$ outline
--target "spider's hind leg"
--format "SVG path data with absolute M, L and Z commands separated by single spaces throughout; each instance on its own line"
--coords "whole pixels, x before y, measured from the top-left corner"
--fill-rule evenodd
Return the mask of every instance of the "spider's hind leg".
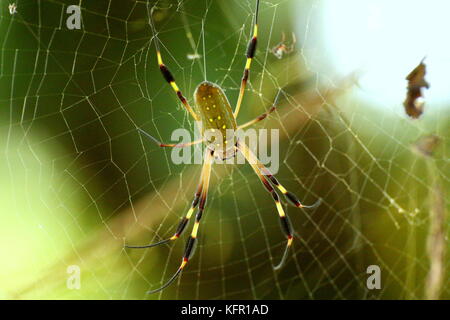
M 175 234 L 171 237 L 167 239 L 162 240 L 158 242 L 146 245 L 139 245 L 135 246 L 131 245 L 127 245 L 125 246 L 126 248 L 137 249 L 149 248 L 161 245 L 177 239 L 181 236 L 187 225 L 193 213 L 199 202 L 200 198 L 200 193 L 201 195 L 203 185 L 200 183 L 191 206 L 186 215 L 180 222 L 176 230 Z
M 204 210 L 206 203 L 209 185 L 212 161 L 213 152 L 207 150 L 207 156 L 204 163 L 203 168 L 203 173 L 202 180 L 203 186 L 199 202 L 199 207 L 198 211 L 196 215 L 195 222 L 190 236 L 187 242 L 181 263 L 179 267 L 172 277 L 163 285 L 157 289 L 146 292 L 149 294 L 152 294 L 160 291 L 164 289 L 174 282 L 181 273 L 194 253 L 197 240 L 198 231 L 200 223 Z
M 186 228 L 191 217 L 195 209 L 198 205 L 200 201 L 205 182 L 204 179 L 207 174 L 208 166 L 205 164 L 202 169 L 199 183 L 190 208 L 187 213 L 182 219 L 179 224 L 174 235 L 167 239 L 162 240 L 158 242 L 146 245 L 141 245 L 135 246 L 127 245 L 124 247 L 129 248 L 136 249 L 149 248 L 168 243 L 168 242 L 173 241 L 179 238 L 182 234 Z
M 296 207 L 301 208 L 313 209 L 319 206 L 321 202 L 321 199 L 318 199 L 314 204 L 310 205 L 306 205 L 302 204 L 296 195 L 290 192 L 283 187 L 273 175 L 269 174 L 265 175 L 268 177 L 272 184 L 282 192 L 288 202 L 292 205 Z
M 272 184 L 282 192 L 290 203 L 299 208 L 312 208 L 317 206 L 320 204 L 320 200 L 311 206 L 306 206 L 302 204 L 294 194 L 286 190 L 270 172 L 259 160 L 247 146 L 245 143 L 239 143 L 237 147 L 243 154 L 258 176 L 266 189 L 272 195 L 280 218 L 281 228 L 287 239 L 286 247 L 280 262 L 273 268 L 276 270 L 281 268 L 284 264 L 287 258 L 288 253 L 293 241 L 293 233 L 291 224 L 289 218 L 286 214 L 280 201 L 279 197 Z

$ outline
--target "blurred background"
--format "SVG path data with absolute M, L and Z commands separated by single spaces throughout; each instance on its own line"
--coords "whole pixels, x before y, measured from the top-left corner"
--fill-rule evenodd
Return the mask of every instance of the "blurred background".
M 269 108 L 279 92 L 278 110 L 256 128 L 280 129 L 280 181 L 308 205 L 321 198 L 321 206 L 310 211 L 286 207 L 297 236 L 285 267 L 276 273 L 271 267 L 280 260 L 285 243 L 273 201 L 248 165 L 224 165 L 214 166 L 208 202 L 196 254 L 177 282 L 159 294 L 148 295 L 144 292 L 161 286 L 178 268 L 186 239 L 164 246 L 143 250 L 124 249 L 125 244 L 146 244 L 171 236 L 190 205 L 200 172 L 200 165 L 174 165 L 170 159 L 171 150 L 161 149 L 137 132 L 138 127 L 168 143 L 174 128 L 195 129 L 194 124 L 160 74 L 156 61 L 154 36 L 148 23 L 151 10 L 164 58 L 189 101 L 198 83 L 206 79 L 222 86 L 233 106 L 237 98 L 255 9 L 255 0 L 82 1 L 82 29 L 69 30 L 66 25 L 68 1 L 15 1 L 17 13 L 10 14 L 8 1 L 0 1 L 0 180 L 0 299 L 450 299 L 448 191 L 449 183 L 449 91 L 447 77 L 450 66 L 450 49 L 444 33 L 450 26 L 445 14 L 450 8 L 448 1 L 261 0 L 258 47 L 238 124 L 254 118 Z M 406 76 L 425 58 L 429 89 L 424 91 L 424 113 L 416 120 L 405 115 Z M 380 266 L 381 289 L 367 288 L 368 266 Z M 73 270 L 79 270 L 79 288 L 73 288 Z

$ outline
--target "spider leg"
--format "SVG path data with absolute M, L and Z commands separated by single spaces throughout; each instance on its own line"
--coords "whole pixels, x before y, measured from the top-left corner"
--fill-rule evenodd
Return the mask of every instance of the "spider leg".
M 285 213 L 283 208 L 280 202 L 279 197 L 277 193 L 269 182 L 264 176 L 258 166 L 254 160 L 251 152 L 248 148 L 244 143 L 239 143 L 238 148 L 243 154 L 254 170 L 260 179 L 267 191 L 271 194 L 276 205 L 280 220 L 282 230 L 285 234 L 287 238 L 287 242 L 281 261 L 273 268 L 276 270 L 280 269 L 284 265 L 289 249 L 292 244 L 293 238 L 293 234 L 291 225 L 290 221 L 288 217 Z
M 268 111 L 260 115 L 256 118 L 247 122 L 242 125 L 239 126 L 238 129 L 243 129 L 259 122 L 267 118 L 267 116 L 277 109 L 276 108 L 275 106 L 272 106 Z
M 164 244 L 177 239 L 181 236 L 185 229 L 192 215 L 200 200 L 200 196 L 201 196 L 204 184 L 204 179 L 206 172 L 207 166 L 203 166 L 201 174 L 199 183 L 190 208 L 185 216 L 181 220 L 179 223 L 175 233 L 172 237 L 162 240 L 158 242 L 146 245 L 136 245 L 138 246 L 131 245 L 127 245 L 124 247 L 134 249 L 149 248 Z
M 187 147 L 193 145 L 199 144 L 199 143 L 203 142 L 203 139 L 199 139 L 197 140 L 185 143 L 172 144 L 168 144 L 164 143 L 161 142 L 151 135 L 143 130 L 139 128 L 137 128 L 139 132 L 143 134 L 145 136 L 150 139 L 154 142 L 160 147 L 164 147 L 181 148 Z
M 237 102 L 234 113 L 235 119 L 238 115 L 242 102 L 243 97 L 247 83 L 249 75 L 250 66 L 255 54 L 257 42 L 258 22 L 259 4 L 259 0 L 256 0 L 256 10 L 254 22 L 252 39 L 250 41 L 248 45 L 246 54 L 247 58 L 242 79 L 241 78 L 241 83 L 240 90 Z
M 269 174 L 266 175 L 273 184 L 276 187 L 282 192 L 289 203 L 296 207 L 301 208 L 312 209 L 317 208 L 320 204 L 322 199 L 318 199 L 314 204 L 310 205 L 305 205 L 300 202 L 296 195 L 286 190 L 278 181 L 273 175 Z M 268 172 L 271 172 L 267 169 L 264 169 Z
M 193 212 L 197 206 L 198 203 L 200 198 L 200 195 L 202 191 L 203 184 L 201 181 L 200 183 L 194 197 L 191 207 L 188 211 L 186 215 L 182 219 L 179 224 L 174 235 L 171 237 L 167 239 L 162 240 L 158 242 L 147 245 L 137 246 L 131 245 L 127 245 L 124 247 L 134 249 L 149 248 L 164 244 L 177 239 L 181 236 L 187 225 L 191 217 Z
M 319 206 L 321 202 L 320 197 L 313 205 L 306 205 L 302 204 L 296 195 L 289 191 L 283 186 L 279 182 L 275 177 L 270 171 L 269 169 L 264 166 L 261 162 L 245 144 L 240 142 L 239 147 L 247 152 L 249 159 L 256 165 L 258 169 L 264 176 L 268 178 L 273 185 L 282 192 L 286 199 L 288 203 L 296 207 L 300 208 L 313 209 Z
M 163 62 L 160 49 L 159 42 L 159 38 L 157 37 L 157 33 L 155 29 L 153 20 L 152 16 L 154 7 L 153 7 L 150 13 L 149 18 L 151 28 L 154 36 L 157 58 L 158 65 L 163 77 L 170 85 L 177 95 L 179 99 L 182 103 L 186 109 L 191 115 L 196 122 L 200 120 L 198 116 L 194 111 L 186 99 L 177 85 L 175 79 L 173 75 L 168 68 Z
M 274 102 L 269 110 L 260 115 L 256 118 L 247 122 L 242 125 L 238 126 L 237 130 L 246 128 L 247 127 L 259 122 L 267 118 L 268 114 L 269 115 L 276 110 L 277 107 L 276 107 L 278 100 L 280 92 L 280 90 L 279 90 L 276 97 Z
M 290 50 L 293 51 L 295 47 L 295 45 L 297 41 L 296 36 L 294 32 L 292 32 L 292 41 L 290 45 Z
M 284 264 L 286 260 L 289 249 L 291 247 L 293 240 L 293 235 L 291 223 L 281 204 L 278 195 L 270 183 L 271 182 L 282 192 L 290 203 L 300 208 L 312 208 L 318 206 L 320 202 L 320 200 L 316 202 L 313 206 L 308 206 L 302 205 L 296 196 L 285 189 L 263 164 L 258 159 L 248 147 L 243 142 L 239 142 L 237 148 L 241 151 L 260 179 L 266 189 L 273 197 L 279 216 L 282 230 L 285 234 L 287 238 L 286 246 L 280 262 L 273 268 L 276 270 L 280 269 Z
M 211 171 L 212 161 L 213 152 L 207 150 L 207 155 L 204 164 L 204 175 L 202 178 L 203 188 L 201 192 L 201 197 L 199 203 L 199 208 L 195 219 L 195 223 L 192 230 L 190 237 L 187 242 L 183 256 L 182 261 L 179 267 L 172 277 L 163 285 L 157 289 L 146 292 L 149 294 L 152 294 L 160 291 L 164 289 L 174 282 L 181 273 L 194 253 L 197 241 L 197 237 L 200 221 L 201 220 L 206 203 Z

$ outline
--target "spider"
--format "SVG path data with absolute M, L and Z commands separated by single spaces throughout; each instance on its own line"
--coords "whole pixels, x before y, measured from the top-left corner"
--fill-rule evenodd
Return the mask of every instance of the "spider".
M 8 7 L 10 15 L 13 15 L 17 13 L 17 8 L 16 3 L 12 3 L 11 5 L 10 3 Z
M 196 208 L 198 208 L 191 234 L 187 242 L 180 266 L 171 278 L 159 288 L 149 291 L 149 294 L 159 292 L 172 284 L 186 266 L 193 255 L 195 246 L 198 240 L 198 231 L 205 208 L 209 186 L 212 163 L 215 156 L 224 159 L 235 155 L 238 151 L 242 153 L 253 169 L 268 192 L 272 195 L 287 242 L 281 260 L 274 268 L 279 269 L 284 263 L 293 241 L 293 233 L 290 221 L 283 208 L 278 194 L 275 189 L 279 190 L 292 205 L 299 208 L 315 208 L 320 203 L 320 199 L 313 205 L 309 206 L 303 205 L 293 193 L 287 191 L 271 173 L 259 160 L 246 144 L 238 139 L 236 135 L 224 134 L 231 129 L 232 133 L 261 121 L 275 110 L 275 104 L 266 112 L 254 119 L 238 126 L 236 121 L 242 102 L 249 75 L 250 67 L 256 51 L 258 27 L 259 0 L 256 0 L 256 8 L 253 25 L 253 34 L 247 48 L 246 61 L 237 102 L 233 112 L 224 91 L 216 84 L 206 81 L 200 83 L 195 90 L 194 97 L 197 113 L 191 106 L 177 85 L 172 74 L 163 62 L 158 40 L 155 35 L 155 42 L 157 61 L 162 75 L 176 93 L 179 99 L 194 120 L 201 121 L 202 139 L 187 143 L 171 144 L 162 143 L 145 131 L 138 129 L 144 135 L 152 140 L 160 147 L 185 147 L 204 142 L 208 142 L 205 149 L 205 154 L 199 183 L 189 210 L 179 223 L 174 235 L 167 239 L 147 245 L 139 246 L 125 246 L 129 248 L 148 248 L 153 247 L 177 240 L 186 228 Z M 222 138 L 221 142 L 205 139 L 205 130 L 219 131 Z M 150 24 L 154 35 L 157 34 L 150 16 Z
M 275 46 L 271 49 L 272 54 L 279 59 L 281 59 L 282 58 L 284 54 L 288 54 L 293 52 L 295 48 L 296 40 L 295 34 L 293 32 L 292 35 L 292 40 L 290 44 L 287 44 L 286 41 L 285 33 L 283 31 L 281 41 Z

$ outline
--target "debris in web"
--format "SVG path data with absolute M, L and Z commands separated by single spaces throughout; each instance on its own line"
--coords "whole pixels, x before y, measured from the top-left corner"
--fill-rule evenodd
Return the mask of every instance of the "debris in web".
M 196 53 L 190 53 L 188 54 L 187 55 L 187 59 L 190 60 L 196 60 L 201 58 L 202 56 L 200 54 Z
M 412 150 L 417 154 L 421 156 L 428 157 L 432 157 L 436 148 L 440 143 L 441 139 L 438 136 L 434 135 L 429 135 L 419 138 L 412 146 Z
M 425 78 L 426 70 L 426 66 L 423 62 L 424 58 L 420 63 L 406 78 L 408 82 L 406 98 L 403 104 L 406 112 L 411 118 L 416 119 L 422 115 L 424 107 L 424 104 L 422 92 L 422 88 L 429 89 L 429 85 Z

